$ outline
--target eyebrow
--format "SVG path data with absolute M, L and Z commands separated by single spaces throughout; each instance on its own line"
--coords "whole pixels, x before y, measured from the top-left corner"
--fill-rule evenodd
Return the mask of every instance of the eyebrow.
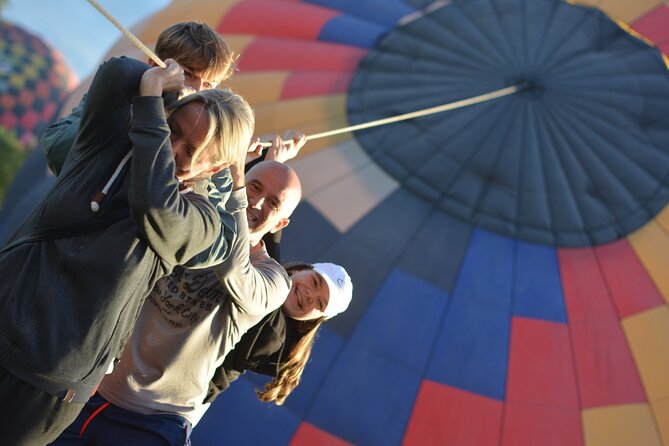
M 316 275 L 318 278 L 318 283 L 319 287 L 324 287 L 327 285 L 324 282 L 324 280 L 320 274 L 316 273 Z

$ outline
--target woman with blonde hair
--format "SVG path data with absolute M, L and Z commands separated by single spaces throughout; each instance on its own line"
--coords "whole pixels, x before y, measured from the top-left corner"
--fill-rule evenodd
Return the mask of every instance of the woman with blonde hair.
M 202 196 L 181 189 L 180 183 L 211 175 L 231 165 L 243 165 L 254 124 L 252 108 L 240 97 L 230 92 L 197 94 L 177 104 L 167 120 L 162 94 L 184 88 L 184 69 L 168 58 L 164 69 L 121 57 L 105 62 L 97 71 L 84 106 L 77 138 L 53 187 L 0 254 L 0 273 L 13 279 L 0 285 L 0 397 L 5 404 L 6 414 L 2 419 L 5 444 L 20 445 L 46 444 L 53 440 L 76 418 L 129 338 L 143 302 L 158 280 L 203 251 L 207 261 L 223 261 L 229 250 L 229 241 L 236 229 L 222 222 L 226 212 Z

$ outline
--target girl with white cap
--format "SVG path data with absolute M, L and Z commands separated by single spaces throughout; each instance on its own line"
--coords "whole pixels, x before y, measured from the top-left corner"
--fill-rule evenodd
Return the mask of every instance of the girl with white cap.
M 262 401 L 275 403 L 280 406 L 299 383 L 309 358 L 316 335 L 320 327 L 325 321 L 346 310 L 352 298 L 352 280 L 343 267 L 331 263 L 299 264 L 286 265 L 286 270 L 291 277 L 292 285 L 286 300 L 282 307 L 271 313 L 246 333 L 235 347 L 227 356 L 210 384 L 210 390 L 206 401 L 210 402 L 243 373 L 247 370 L 275 377 L 272 381 L 265 385 L 264 391 L 256 391 Z

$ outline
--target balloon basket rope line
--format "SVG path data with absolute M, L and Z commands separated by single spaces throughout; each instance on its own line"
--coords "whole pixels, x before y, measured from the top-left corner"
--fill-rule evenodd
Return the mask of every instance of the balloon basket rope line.
M 94 7 L 104 16 L 118 29 L 141 51 L 149 58 L 155 62 L 160 68 L 166 68 L 166 64 L 150 49 L 145 45 L 103 7 L 95 0 L 87 0 L 89 4 L 90 4 Z
M 407 113 L 354 125 L 306 136 L 307 141 L 323 138 L 349 132 L 390 124 L 431 115 L 472 105 L 488 101 L 513 94 L 525 88 L 525 83 L 520 83 L 514 85 L 480 95 L 436 106 Z M 271 147 L 272 142 L 263 142 L 259 144 L 263 147 Z

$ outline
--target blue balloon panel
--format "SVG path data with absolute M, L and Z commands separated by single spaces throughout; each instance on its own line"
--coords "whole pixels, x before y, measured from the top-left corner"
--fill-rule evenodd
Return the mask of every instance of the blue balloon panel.
M 491 307 L 481 303 L 462 301 L 456 291 L 453 296 L 441 329 L 429 367 L 425 378 L 502 401 L 505 393 L 508 345 L 510 326 L 509 311 Z
M 512 315 L 545 320 L 556 322 L 567 323 L 567 318 L 564 303 L 561 280 L 557 256 L 555 248 L 521 242 L 516 242 L 513 278 L 514 282 Z
M 412 241 L 397 263 L 398 267 L 429 283 L 433 284 L 450 293 L 455 283 L 461 264 L 469 243 L 472 227 L 439 211 L 432 213 L 421 230 L 414 236 Z
M 287 445 L 301 422 L 300 417 L 281 407 L 262 403 L 254 397 L 256 387 L 251 382 L 241 379 L 237 381 L 214 402 L 200 422 L 193 431 L 191 437 L 192 444 L 204 446 L 219 446 L 224 436 L 224 444 L 241 445 Z
M 355 17 L 343 15 L 331 20 L 323 26 L 317 40 L 339 43 L 364 48 L 372 48 L 375 43 L 381 35 L 387 31 L 387 28 L 375 25 Z
M 312 398 L 319 403 L 307 413 L 307 420 L 313 424 L 357 444 L 374 444 L 380 434 L 389 440 L 400 441 L 411 410 L 410 402 L 414 399 L 429 357 L 434 339 L 448 299 L 444 292 L 435 287 L 399 270 L 394 270 L 377 294 L 330 370 L 325 381 L 319 383 L 320 390 Z M 351 420 L 343 413 L 334 418 L 329 408 L 345 403 L 357 409 L 348 413 L 357 419 L 365 413 L 365 429 L 350 431 Z M 402 299 L 396 299 L 397 292 L 403 295 Z
M 367 1 L 349 0 L 340 1 L 336 0 L 303 0 L 306 2 L 323 6 L 338 10 L 371 22 L 390 27 L 395 26 L 400 18 L 411 13 L 415 10 L 405 3 L 397 0 L 371 0 Z

